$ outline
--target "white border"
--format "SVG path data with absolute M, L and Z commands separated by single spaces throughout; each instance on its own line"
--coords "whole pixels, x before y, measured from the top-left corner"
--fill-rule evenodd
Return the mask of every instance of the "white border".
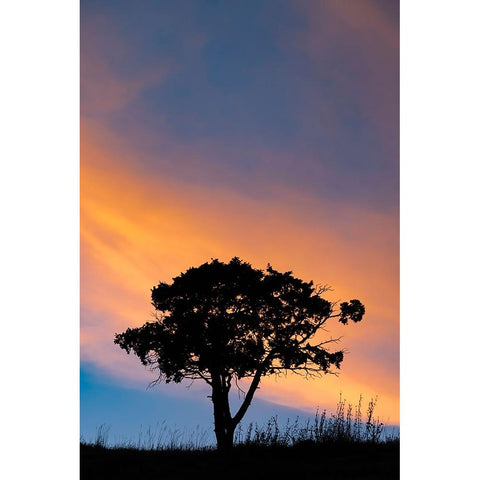
M 401 0 L 401 408 L 402 478 L 474 478 L 476 474 L 477 390 L 476 370 L 479 254 L 477 165 L 480 158 L 478 145 L 479 113 L 478 22 L 480 7 L 477 1 Z M 2 3 L 0 37 L 2 68 L 1 110 L 2 126 L 0 191 L 2 228 L 1 244 L 2 300 L 2 446 L 5 453 L 1 467 L 2 478 L 36 478 L 46 476 L 53 479 L 78 477 L 78 153 L 78 77 L 79 24 L 78 2 L 65 0 L 29 1 Z
M 1 111 L 2 124 L 0 189 L 1 209 L 2 344 L 1 353 L 2 377 L 1 413 L 2 447 L 1 478 L 29 478 L 74 479 L 79 477 L 78 443 L 79 439 L 79 192 L 79 6 L 77 1 L 57 0 L 2 2 L 0 10 L 0 43 L 2 64 Z
M 479 424 L 475 406 L 478 400 L 478 373 L 475 368 L 478 339 L 474 326 L 480 318 L 476 307 L 479 298 L 477 277 L 479 268 L 478 185 L 479 88 L 480 82 L 478 55 L 479 38 L 478 22 L 480 7 L 479 2 L 464 0 L 456 2 L 440 0 L 421 1 L 401 0 L 401 344 L 401 478 L 469 479 L 478 476 L 476 440 Z

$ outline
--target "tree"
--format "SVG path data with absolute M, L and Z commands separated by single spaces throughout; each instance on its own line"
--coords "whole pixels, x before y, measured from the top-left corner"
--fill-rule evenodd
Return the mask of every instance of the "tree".
M 318 340 L 315 335 L 329 319 L 338 319 L 341 323 L 360 322 L 366 309 L 358 299 L 341 303 L 338 307 L 321 296 L 328 288 L 295 278 L 291 272 L 280 273 L 269 265 L 265 271 L 257 269 L 236 257 L 227 264 L 216 260 L 189 269 L 175 278 L 171 284 L 161 282 L 152 289 L 151 297 L 156 313 L 156 320 L 115 335 L 115 343 L 128 352 L 134 351 L 144 365 L 160 372 L 156 381 L 179 382 L 184 379 L 203 380 L 211 387 L 214 418 L 214 427 L 219 450 L 227 450 L 233 445 L 234 431 L 246 412 L 263 376 L 289 371 L 306 376 L 318 376 L 339 368 L 344 356 L 343 350 L 329 352 L 328 345 L 340 339 Z M 233 416 L 230 410 L 229 393 L 233 382 L 250 377 L 251 381 L 240 408 Z

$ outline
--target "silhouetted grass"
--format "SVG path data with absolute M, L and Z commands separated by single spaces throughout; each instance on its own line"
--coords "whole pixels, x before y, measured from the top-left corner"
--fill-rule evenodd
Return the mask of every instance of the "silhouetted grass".
M 89 441 L 81 440 L 81 445 L 92 447 L 99 447 L 107 449 L 166 451 L 185 451 L 211 449 L 215 446 L 209 443 L 208 439 L 209 435 L 207 431 L 203 430 L 198 426 L 192 430 L 171 428 L 164 421 L 156 424 L 153 428 L 149 426 L 145 429 L 141 426 L 140 431 L 137 438 L 124 440 L 110 441 L 110 427 L 104 423 L 97 428 L 97 433 L 94 441 Z
M 375 444 L 369 442 L 344 444 L 301 444 L 291 447 L 271 447 L 243 446 L 235 447 L 230 454 L 221 456 L 212 450 L 167 450 L 107 449 L 100 447 L 81 445 L 81 480 L 114 479 L 139 479 L 144 478 L 167 479 L 201 479 L 205 478 L 254 479 L 321 479 L 325 480 L 338 479 L 355 479 L 386 480 L 399 478 L 399 444 L 397 440 Z
M 250 423 L 245 430 L 241 425 L 237 428 L 235 439 L 236 445 L 277 446 L 293 446 L 298 444 L 353 443 L 365 442 L 378 443 L 397 439 L 398 435 L 386 435 L 384 425 L 374 414 L 377 399 L 373 399 L 368 403 L 365 420 L 362 416 L 362 396 L 359 400 L 355 408 L 344 400 L 341 396 L 335 412 L 328 418 L 326 410 L 316 412 L 314 419 L 301 423 L 298 417 L 292 422 L 288 419 L 285 425 L 280 427 L 277 416 L 271 417 L 265 425 Z
M 140 432 L 138 439 L 111 445 L 109 441 L 109 428 L 103 425 L 99 428 L 94 442 L 81 442 L 81 479 L 119 479 L 148 477 L 161 479 L 206 478 L 263 478 L 282 479 L 300 475 L 302 479 L 318 478 L 327 479 L 399 479 L 399 434 L 385 435 L 384 425 L 374 415 L 376 398 L 368 403 L 366 415 L 362 417 L 362 398 L 355 407 L 340 398 L 335 412 L 328 417 L 326 411 L 318 411 L 312 420 L 301 422 L 298 418 L 280 425 L 277 417 L 272 417 L 263 425 L 253 423 L 237 429 L 234 448 L 228 455 L 216 453 L 215 446 L 206 441 L 207 433 L 197 428 L 192 432 L 170 430 L 164 422 Z

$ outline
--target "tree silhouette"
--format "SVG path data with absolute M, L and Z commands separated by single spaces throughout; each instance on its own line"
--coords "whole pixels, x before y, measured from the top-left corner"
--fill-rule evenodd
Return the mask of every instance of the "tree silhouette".
M 232 447 L 235 428 L 245 415 L 262 377 L 287 370 L 306 376 L 316 376 L 331 372 L 332 367 L 339 368 L 344 356 L 342 351 L 329 352 L 327 345 L 340 339 L 319 340 L 314 335 L 333 317 L 344 324 L 361 321 L 366 309 L 359 300 L 341 303 L 338 307 L 320 296 L 329 288 L 315 286 L 292 276 L 292 272 L 279 273 L 269 265 L 266 270 L 255 269 L 235 256 L 228 264 L 215 260 L 189 269 L 175 278 L 171 284 L 161 283 L 152 289 L 152 304 L 157 312 L 155 321 L 146 323 L 138 328 L 129 328 L 123 333 L 115 335 L 115 343 L 128 352 L 133 351 L 145 365 L 160 373 L 156 381 L 179 382 L 185 379 L 201 379 L 211 386 L 216 439 L 219 451 Z M 233 416 L 230 410 L 229 393 L 233 382 L 246 378 L 252 379 L 241 406 Z

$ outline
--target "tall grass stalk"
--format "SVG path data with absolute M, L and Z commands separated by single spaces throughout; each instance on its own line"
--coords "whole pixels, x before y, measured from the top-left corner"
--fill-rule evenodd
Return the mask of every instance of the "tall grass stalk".
M 237 430 L 235 441 L 236 445 L 259 446 L 290 446 L 307 443 L 311 444 L 326 443 L 355 443 L 362 442 L 377 443 L 398 440 L 398 434 L 386 435 L 384 425 L 374 413 L 378 398 L 370 400 L 364 421 L 362 414 L 362 396 L 355 407 L 340 396 L 335 412 L 329 418 L 325 409 L 321 412 L 317 409 L 314 419 L 301 423 L 298 417 L 292 422 L 288 419 L 283 429 L 278 425 L 278 416 L 272 416 L 263 426 L 256 423 L 250 423 L 245 430 L 241 425 Z
M 362 414 L 362 395 L 354 407 L 341 396 L 334 412 L 329 417 L 326 410 L 317 409 L 314 419 L 309 419 L 302 423 L 298 417 L 294 420 L 287 419 L 285 424 L 281 425 L 277 416 L 272 416 L 264 425 L 252 422 L 245 426 L 240 423 L 235 432 L 234 444 L 238 446 L 271 447 L 284 447 L 308 444 L 343 443 L 377 443 L 398 441 L 399 433 L 386 434 L 384 425 L 374 414 L 378 398 L 371 399 L 367 407 L 365 419 Z M 142 450 L 205 450 L 214 449 L 215 445 L 211 442 L 209 433 L 198 426 L 192 431 L 169 428 L 165 421 L 156 424 L 154 428 L 148 427 L 145 431 L 142 426 L 136 441 L 119 441 L 109 443 L 110 427 L 104 424 L 99 426 L 94 442 L 87 442 L 82 439 L 81 443 L 106 448 L 122 448 Z

